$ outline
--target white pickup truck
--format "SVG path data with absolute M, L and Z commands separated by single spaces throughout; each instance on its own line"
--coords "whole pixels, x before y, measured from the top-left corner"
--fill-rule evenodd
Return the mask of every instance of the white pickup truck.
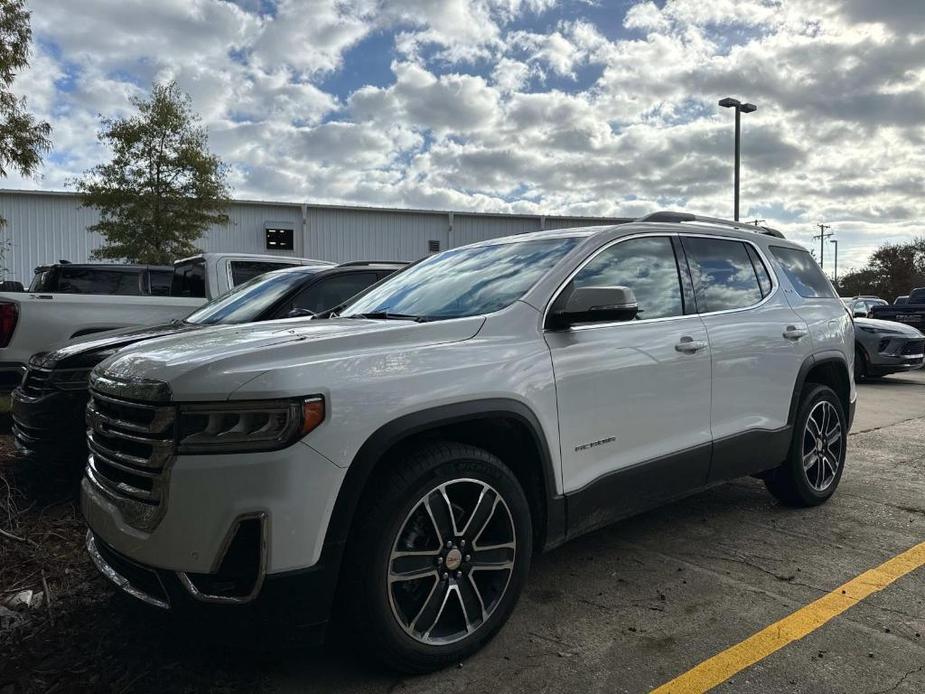
M 170 296 L 51 293 L 0 293 L 0 394 L 7 394 L 18 385 L 29 359 L 33 354 L 45 351 L 74 337 L 113 329 L 166 322 L 174 318 L 182 318 L 207 301 L 264 272 L 292 265 L 334 265 L 324 261 L 283 256 L 225 253 L 205 253 L 175 262 Z

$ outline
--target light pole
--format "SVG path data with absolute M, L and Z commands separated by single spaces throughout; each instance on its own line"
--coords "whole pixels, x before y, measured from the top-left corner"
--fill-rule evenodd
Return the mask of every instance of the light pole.
M 820 223 L 816 225 L 820 228 L 820 233 L 811 237 L 814 239 L 818 238 L 820 241 L 820 266 L 824 271 L 824 245 L 825 239 L 835 235 L 831 232 L 826 232 L 832 226 Z
M 838 239 L 831 239 L 830 243 L 834 244 L 834 283 L 837 287 L 838 281 Z
M 740 134 L 741 130 L 740 121 L 740 113 L 752 113 L 757 110 L 757 106 L 750 103 L 743 103 L 736 99 L 728 97 L 720 100 L 718 103 L 721 107 L 731 108 L 735 108 L 735 153 L 734 176 L 734 220 L 739 221 L 739 199 L 740 177 Z

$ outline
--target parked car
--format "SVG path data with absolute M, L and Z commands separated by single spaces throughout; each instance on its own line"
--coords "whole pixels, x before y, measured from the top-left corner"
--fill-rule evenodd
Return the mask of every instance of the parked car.
M 862 318 L 855 318 L 855 332 L 856 340 L 854 370 L 856 381 L 868 378 L 877 378 L 893 373 L 915 370 L 922 368 L 925 355 L 925 335 L 914 327 L 896 322 Z
M 925 287 L 911 290 L 905 303 L 894 306 L 872 306 L 869 317 L 874 319 L 902 323 L 918 328 L 925 325 Z
M 7 394 L 21 382 L 30 356 L 37 353 L 47 351 L 73 338 L 114 329 L 160 323 L 185 316 L 208 299 L 216 297 L 259 273 L 278 268 L 306 264 L 328 268 L 334 264 L 316 260 L 277 256 L 219 253 L 208 253 L 175 263 L 171 284 L 178 289 L 171 295 L 124 295 L 57 293 L 0 293 L 0 394 Z
M 909 295 L 900 295 L 895 298 L 893 305 L 900 305 L 907 304 L 909 299 Z
M 298 266 L 269 272 L 255 277 L 195 311 L 184 319 L 158 325 L 104 332 L 76 339 L 51 352 L 32 356 L 24 380 L 11 394 L 13 429 L 17 449 L 24 454 L 58 458 L 64 455 L 85 462 L 85 443 L 86 429 L 83 412 L 86 405 L 89 372 L 94 366 L 123 347 L 153 338 L 191 333 L 209 326 L 237 324 L 311 315 L 335 306 L 403 267 L 404 263 L 384 262 L 356 262 L 332 267 L 317 265 Z
M 865 296 L 861 297 L 855 297 L 844 300 L 845 304 L 854 317 L 868 317 L 873 306 L 884 306 L 889 305 L 888 302 L 880 298 L 871 296 Z
M 394 668 L 418 673 L 456 663 L 482 646 L 507 621 L 527 580 L 532 554 L 620 518 L 739 476 L 758 475 L 782 503 L 807 507 L 827 501 L 839 485 L 856 397 L 851 369 L 854 347 L 852 322 L 816 262 L 803 247 L 744 225 L 676 213 L 658 213 L 630 224 L 532 233 L 478 243 L 434 254 L 329 313 L 329 319 L 219 327 L 130 346 L 98 365 L 91 374 L 89 458 L 80 501 L 89 526 L 87 549 L 99 569 L 116 585 L 150 605 L 173 610 L 284 618 L 306 629 L 325 624 L 337 588 L 357 643 Z
M 174 267 L 169 266 L 102 264 L 76 264 L 62 261 L 57 264 L 37 266 L 28 292 L 35 293 L 105 294 L 112 295 L 144 296 L 148 295 L 169 296 Z

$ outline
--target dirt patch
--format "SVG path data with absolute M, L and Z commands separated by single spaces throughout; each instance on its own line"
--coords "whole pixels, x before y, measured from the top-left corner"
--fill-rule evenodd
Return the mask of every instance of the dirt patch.
M 20 459 L 14 452 L 10 436 L 0 436 L 0 606 L 31 590 L 33 607 L 21 605 L 0 609 L 0 694 L 18 694 L 30 692 L 200 692 L 252 692 L 260 688 L 266 655 L 259 651 L 226 648 L 166 619 L 162 614 L 121 595 L 95 571 L 84 549 L 85 526 L 77 504 L 79 466 Z

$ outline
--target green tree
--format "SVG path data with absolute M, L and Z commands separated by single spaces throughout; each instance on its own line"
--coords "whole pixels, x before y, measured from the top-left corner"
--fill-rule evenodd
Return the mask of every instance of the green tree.
M 195 243 L 210 226 L 227 224 L 227 167 L 208 149 L 207 132 L 192 109 L 190 97 L 171 82 L 164 84 L 154 84 L 149 98 L 132 99 L 138 113 L 122 119 L 103 119 L 99 139 L 113 151 L 112 160 L 89 169 L 76 183 L 83 206 L 97 208 L 101 221 L 87 228 L 104 236 L 107 245 L 93 252 L 95 258 L 161 264 L 198 252 Z
M 38 119 L 28 111 L 25 98 L 17 98 L 11 90 L 17 72 L 28 66 L 31 38 L 30 12 L 26 10 L 24 0 L 0 0 L 0 177 L 6 177 L 12 169 L 24 176 L 34 175 L 41 163 L 42 157 L 51 147 L 50 137 L 51 128 L 49 124 Z M 3 237 L 0 241 L 0 267 L 10 241 Z M 0 229 L 5 225 L 5 220 L 0 216 Z
M 866 266 L 847 273 L 840 278 L 840 284 L 843 295 L 874 294 L 891 301 L 897 296 L 907 294 L 912 288 L 925 286 L 925 238 L 917 238 L 910 242 L 882 244 L 871 256 Z

